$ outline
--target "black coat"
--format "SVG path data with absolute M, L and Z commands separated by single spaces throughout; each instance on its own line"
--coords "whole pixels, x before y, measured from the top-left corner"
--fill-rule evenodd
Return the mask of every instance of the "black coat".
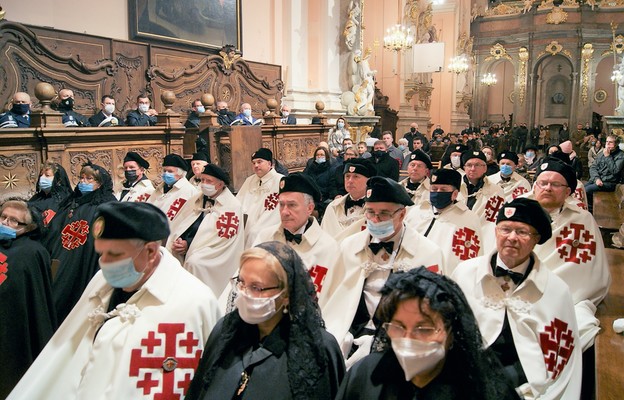
M 128 113 L 126 120 L 126 126 L 155 126 L 157 122 L 156 116 L 149 116 L 140 112 L 139 110 L 133 110 Z
M 397 160 L 393 158 L 387 153 L 377 160 L 376 156 L 371 158 L 375 166 L 378 176 L 386 177 L 394 180 L 398 182 L 399 178 L 399 164 Z
M 329 189 L 330 185 L 330 181 L 332 170 L 330 163 L 326 161 L 326 162 L 320 164 L 316 162 L 312 162 L 304 169 L 303 173 L 307 175 L 315 181 L 321 191 L 322 201 L 328 200 L 330 191 Z
M 106 117 L 102 111 L 101 111 L 89 118 L 88 123 L 89 123 L 91 127 L 99 127 L 99 124 L 106 119 Z M 118 126 L 124 126 L 124 122 L 123 119 L 118 116 L 114 114 L 113 113 L 113 117 L 117 118 L 118 122 Z M 110 123 L 109 123 L 102 125 L 106 127 L 111 126 Z

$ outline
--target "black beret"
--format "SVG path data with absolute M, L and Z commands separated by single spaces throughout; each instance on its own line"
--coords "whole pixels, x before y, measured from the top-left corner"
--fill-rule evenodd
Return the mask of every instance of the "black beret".
M 456 144 L 455 146 L 454 144 L 451 150 L 451 153 L 458 152 L 462 153 L 469 150 L 468 146 L 461 144 Z
M 209 162 L 208 154 L 207 154 L 203 152 L 196 152 L 198 153 L 193 153 L 193 155 L 191 161 L 204 161 Z
M 267 148 L 262 148 L 254 152 L 251 156 L 251 160 L 258 159 L 263 159 L 272 162 L 273 160 L 273 155 L 271 150 Z
M 379 176 L 375 176 L 368 179 L 367 183 L 366 202 L 388 202 L 400 204 L 407 206 L 415 205 L 404 187 L 395 181 L 389 178 Z
M 343 175 L 347 173 L 354 173 L 362 175 L 369 178 L 378 174 L 373 163 L 369 159 L 355 158 L 356 159 L 351 159 L 345 162 L 345 166 L 343 170 Z
M 577 180 L 575 172 L 573 168 L 556 157 L 548 156 L 543 160 L 542 164 L 538 167 L 537 171 L 536 178 L 543 172 L 547 171 L 551 171 L 556 172 L 562 175 L 566 181 L 572 193 L 576 190 Z
M 510 151 L 504 151 L 498 155 L 497 160 L 499 163 L 502 159 L 506 159 L 509 160 L 513 162 L 517 165 L 519 161 L 519 159 L 517 153 Z
M 431 161 L 429 157 L 426 153 L 419 149 L 417 149 L 410 153 L 409 157 L 409 161 L 408 163 L 414 160 L 416 160 L 420 161 L 424 163 L 428 169 L 432 169 L 433 167 Z
M 229 185 L 230 181 L 227 172 L 218 166 L 214 164 L 207 164 L 201 173 L 207 175 L 212 176 L 224 182 L 226 186 Z
M 316 204 L 321 201 L 321 193 L 317 184 L 308 176 L 300 172 L 297 172 L 281 178 L 279 185 L 279 193 L 290 192 L 297 192 L 309 194 L 314 200 Z
M 473 159 L 479 159 L 485 162 L 488 162 L 484 153 L 480 151 L 465 151 L 461 156 L 461 165 L 463 166 L 468 160 Z
M 123 162 L 124 163 L 128 161 L 132 161 L 136 162 L 139 166 L 146 169 L 150 166 L 149 162 L 142 157 L 137 153 L 133 151 L 129 151 L 125 156 Z
M 548 157 L 553 158 L 555 158 L 571 166 L 570 154 L 558 150 L 553 153 L 548 156 Z
M 176 167 L 181 169 L 185 171 L 188 171 L 189 167 L 187 162 L 180 156 L 176 154 L 169 154 L 164 157 L 162 167 L 167 166 Z
M 167 238 L 170 233 L 168 220 L 165 214 L 157 207 L 152 204 L 143 202 L 108 202 L 101 205 L 96 209 L 95 220 L 92 226 L 92 230 L 93 236 L 97 239 L 140 239 L 148 242 L 161 240 Z
M 453 169 L 442 168 L 432 172 L 430 180 L 431 180 L 431 184 L 445 184 L 450 185 L 454 187 L 459 190 L 461 186 L 461 179 L 462 177 L 460 173 Z
M 525 152 L 529 150 L 534 150 L 536 153 L 538 150 L 537 146 L 535 146 L 531 144 L 530 144 L 528 145 L 524 148 L 524 152 Z
M 524 198 L 519 197 L 503 205 L 498 213 L 497 220 L 497 224 L 503 221 L 513 221 L 525 223 L 535 228 L 540 235 L 540 239 L 538 244 L 542 244 L 551 238 L 552 234 L 551 219 L 538 202 L 532 199 Z

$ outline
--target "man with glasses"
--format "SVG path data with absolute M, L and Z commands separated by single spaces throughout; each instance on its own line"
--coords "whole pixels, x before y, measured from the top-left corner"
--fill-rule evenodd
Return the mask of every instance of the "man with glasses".
M 504 205 L 498 212 L 496 230 L 496 249 L 487 255 L 459 263 L 452 276 L 462 289 L 474 313 L 486 345 L 496 353 L 503 367 L 503 372 L 523 398 L 548 398 L 579 399 L 581 390 L 582 357 L 573 302 L 566 284 L 543 264 L 540 258 L 534 251 L 549 240 L 552 234 L 549 216 L 535 200 L 519 198 Z
M 560 277 L 569 287 L 575 306 L 581 341 L 582 349 L 585 350 L 591 346 L 599 329 L 597 320 L 594 316 L 597 306 L 607 294 L 611 279 L 604 249 L 604 245 L 598 224 L 589 212 L 578 207 L 576 199 L 570 195 L 576 188 L 577 180 L 574 170 L 568 165 L 553 157 L 547 157 L 538 169 L 533 190 L 527 197 L 536 199 L 549 214 L 552 220 L 552 238 L 534 250 L 543 265 Z
M 403 186 L 388 178 L 376 176 L 368 179 L 364 212 L 368 228 L 343 240 L 340 246 L 339 259 L 335 268 L 329 271 L 325 283 L 325 288 L 319 300 L 327 326 L 328 331 L 334 335 L 340 345 L 349 366 L 369 353 L 375 328 L 373 317 L 380 298 L 379 291 L 393 271 L 403 271 L 424 265 L 432 271 L 442 273 L 444 269 L 442 252 L 437 244 L 405 225 L 406 206 L 411 206 L 413 203 Z
M 2 326 L 0 333 L 0 397 L 5 399 L 43 348 L 56 329 L 56 316 L 53 305 L 51 288 L 50 255 L 38 240 L 42 223 L 40 213 L 30 209 L 24 201 L 6 201 L 0 208 L 0 316 L 2 316 Z
M 617 184 L 621 182 L 622 178 L 622 173 L 624 166 L 624 154 L 618 146 L 618 138 L 614 135 L 607 136 L 605 147 L 592 164 L 589 169 L 590 177 L 588 181 L 585 185 L 585 189 L 587 197 L 589 212 L 593 212 L 593 193 L 597 191 L 613 192 L 616 188 Z

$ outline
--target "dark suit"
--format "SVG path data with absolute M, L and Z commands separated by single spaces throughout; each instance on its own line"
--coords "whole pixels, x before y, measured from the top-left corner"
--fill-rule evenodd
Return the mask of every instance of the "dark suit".
M 371 158 L 375 164 L 375 167 L 377 171 L 377 175 L 389 178 L 394 180 L 398 182 L 399 178 L 399 161 L 391 157 L 389 153 L 385 153 L 382 157 L 378 159 L 375 157 Z
M 88 121 L 91 127 L 98 127 L 102 121 L 103 121 L 107 118 L 102 111 L 101 111 L 94 115 L 95 116 L 90 117 Z M 113 117 L 117 118 L 118 122 L 118 126 L 124 126 L 124 121 L 118 116 L 114 114 L 113 113 Z M 108 122 L 102 126 L 107 127 L 112 126 L 110 122 Z
M 250 126 L 254 124 L 257 120 L 253 116 L 249 117 L 251 118 L 251 122 L 248 118 L 247 120 L 246 116 L 242 113 L 241 113 L 237 115 L 234 120 L 239 120 L 241 121 L 241 125 L 245 125 Z
M 217 120 L 220 126 L 229 126 L 237 117 L 235 113 L 231 111 L 228 111 L 224 114 L 219 113 Z
M 16 114 L 11 111 L 7 111 L 6 113 L 0 114 L 0 128 L 26 128 L 30 127 L 30 115 L 28 114 L 24 115 L 20 115 Z
M 283 117 L 281 118 L 282 124 L 289 125 L 296 125 L 297 121 L 296 117 L 294 115 L 290 114 L 289 114 L 285 122 L 283 122 L 284 118 Z
M 187 120 L 184 124 L 185 128 L 198 128 L 199 126 L 200 120 L 199 115 L 196 111 L 191 111 Z
M 133 110 L 128 113 L 126 120 L 126 125 L 131 126 L 155 126 L 157 122 L 156 116 L 149 116 L 146 114 L 142 113 L 138 110 Z
M 81 114 L 76 112 L 72 110 L 58 110 L 63 113 L 62 122 L 67 127 L 90 127 L 89 122 L 87 118 Z

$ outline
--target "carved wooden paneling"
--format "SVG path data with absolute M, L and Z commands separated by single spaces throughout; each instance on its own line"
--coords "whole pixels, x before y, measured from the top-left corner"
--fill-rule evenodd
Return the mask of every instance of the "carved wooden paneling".
M 0 202 L 12 197 L 20 197 L 26 199 L 30 198 L 34 193 L 35 184 L 38 178 L 38 167 L 41 163 L 39 155 L 33 151 L 21 151 L 19 150 L 15 152 L 9 151 L 0 151 L 0 185 L 1 189 Z

